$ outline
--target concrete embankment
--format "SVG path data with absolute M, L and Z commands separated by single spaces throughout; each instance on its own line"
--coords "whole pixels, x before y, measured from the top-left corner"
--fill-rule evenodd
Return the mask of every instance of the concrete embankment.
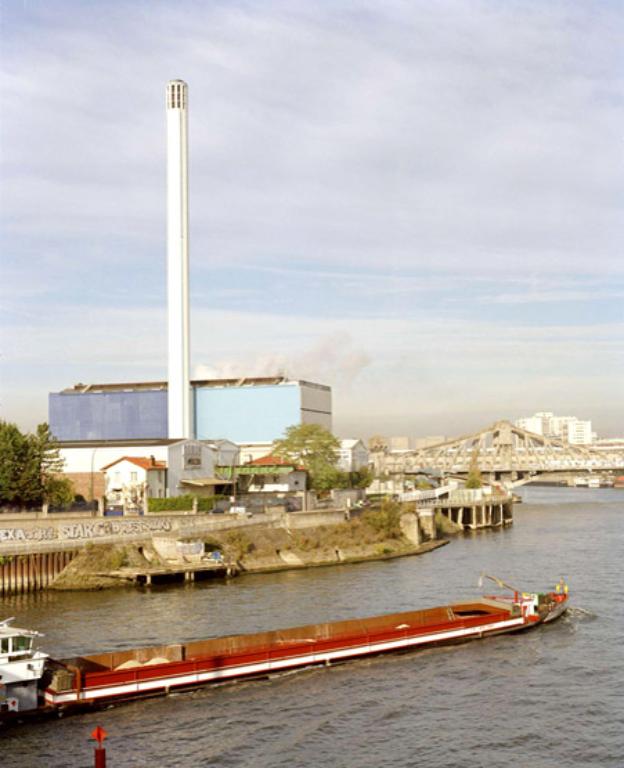
M 176 578 L 181 580 L 341 564 L 419 554 L 440 546 L 432 513 L 420 514 L 392 502 L 351 519 L 342 509 L 238 518 L 226 515 L 168 515 L 118 519 L 90 518 L 4 518 L 0 523 L 0 558 L 9 577 L 3 581 L 4 594 L 49 588 L 62 589 L 98 589 L 135 582 L 149 584 Z M 32 567 L 33 558 L 46 558 L 55 565 L 42 579 L 38 569 Z
M 426 516 L 421 520 L 414 512 L 406 513 L 396 505 L 392 508 L 370 511 L 359 517 L 346 520 L 343 512 L 320 515 L 289 515 L 270 521 L 248 518 L 242 521 L 208 520 L 167 521 L 166 529 L 146 532 L 139 541 L 137 531 L 129 529 L 126 536 L 113 541 L 90 540 L 48 587 L 56 589 L 99 589 L 131 583 L 156 583 L 177 578 L 191 580 L 213 576 L 265 572 L 379 560 L 418 554 L 430 551 L 446 542 L 437 541 L 432 519 Z M 98 532 L 113 535 L 102 528 Z
M 233 576 L 248 573 L 263 573 L 306 568 L 342 565 L 423 554 L 447 544 L 447 540 L 428 541 L 416 546 L 404 539 L 381 539 L 374 543 L 336 546 L 334 531 L 317 531 L 308 541 L 313 541 L 312 548 L 308 542 L 297 542 L 287 535 L 279 536 L 273 531 L 256 528 L 251 532 L 240 533 L 235 537 L 214 537 L 208 542 L 209 546 L 222 552 L 229 574 Z M 163 583 L 175 580 L 184 581 L 187 574 L 193 574 L 193 581 L 208 577 L 213 574 L 198 561 L 195 567 L 187 561 L 171 561 L 159 557 L 156 549 L 131 544 L 123 547 L 111 545 L 95 545 L 81 552 L 48 588 L 60 590 L 100 589 L 125 586 L 132 583 Z M 225 568 L 215 570 L 214 575 L 225 575 Z

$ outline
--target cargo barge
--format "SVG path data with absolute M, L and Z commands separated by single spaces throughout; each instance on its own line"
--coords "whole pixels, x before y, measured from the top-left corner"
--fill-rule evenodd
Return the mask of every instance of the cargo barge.
M 229 636 L 193 642 L 117 651 L 57 660 L 32 648 L 38 633 L 13 627 L 9 621 L 0 624 L 0 722 L 71 712 L 138 698 L 167 694 L 173 690 L 184 690 L 207 684 L 262 677 L 294 669 L 331 664 L 374 655 L 466 641 L 498 634 L 521 631 L 555 619 L 565 611 L 568 599 L 567 588 L 559 587 L 557 591 L 541 593 L 514 593 L 509 596 L 486 596 L 474 602 L 455 603 L 439 607 L 329 623 L 321 623 L 274 631 Z

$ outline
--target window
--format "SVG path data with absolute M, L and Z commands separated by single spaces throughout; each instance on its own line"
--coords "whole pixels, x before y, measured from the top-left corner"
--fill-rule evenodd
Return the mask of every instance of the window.
M 31 643 L 31 639 L 25 636 L 13 636 L 13 652 L 22 652 L 30 650 Z
M 0 653 L 1 653 L 5 654 L 9 652 L 9 639 L 7 638 L 4 638 L 0 639 Z
M 132 483 L 136 483 L 138 480 L 138 473 L 136 472 L 131 472 L 130 475 L 130 479 Z
M 202 458 L 201 445 L 197 443 L 186 443 L 183 447 L 183 463 L 185 469 L 190 469 L 202 467 Z

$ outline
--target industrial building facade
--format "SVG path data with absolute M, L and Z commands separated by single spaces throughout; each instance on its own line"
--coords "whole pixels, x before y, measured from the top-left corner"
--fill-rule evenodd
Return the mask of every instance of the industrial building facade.
M 201 380 L 191 382 L 193 438 L 200 440 L 222 437 L 237 443 L 270 442 L 281 437 L 288 426 L 305 423 L 315 423 L 332 430 L 331 387 L 304 381 L 275 377 L 234 380 Z M 168 439 L 167 382 L 129 384 L 80 385 L 49 396 L 49 422 L 52 433 L 61 442 Z

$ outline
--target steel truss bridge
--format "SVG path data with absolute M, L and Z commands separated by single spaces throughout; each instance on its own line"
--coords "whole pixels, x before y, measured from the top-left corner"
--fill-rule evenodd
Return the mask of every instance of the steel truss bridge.
M 371 454 L 377 474 L 404 475 L 439 472 L 447 476 L 466 475 L 474 461 L 484 476 L 492 480 L 503 480 L 521 483 L 544 475 L 563 476 L 578 473 L 616 473 L 624 471 L 624 448 L 605 449 L 583 445 L 570 445 L 562 441 L 526 431 L 507 421 L 499 421 L 484 430 L 420 449 L 407 451 L 375 451 Z

